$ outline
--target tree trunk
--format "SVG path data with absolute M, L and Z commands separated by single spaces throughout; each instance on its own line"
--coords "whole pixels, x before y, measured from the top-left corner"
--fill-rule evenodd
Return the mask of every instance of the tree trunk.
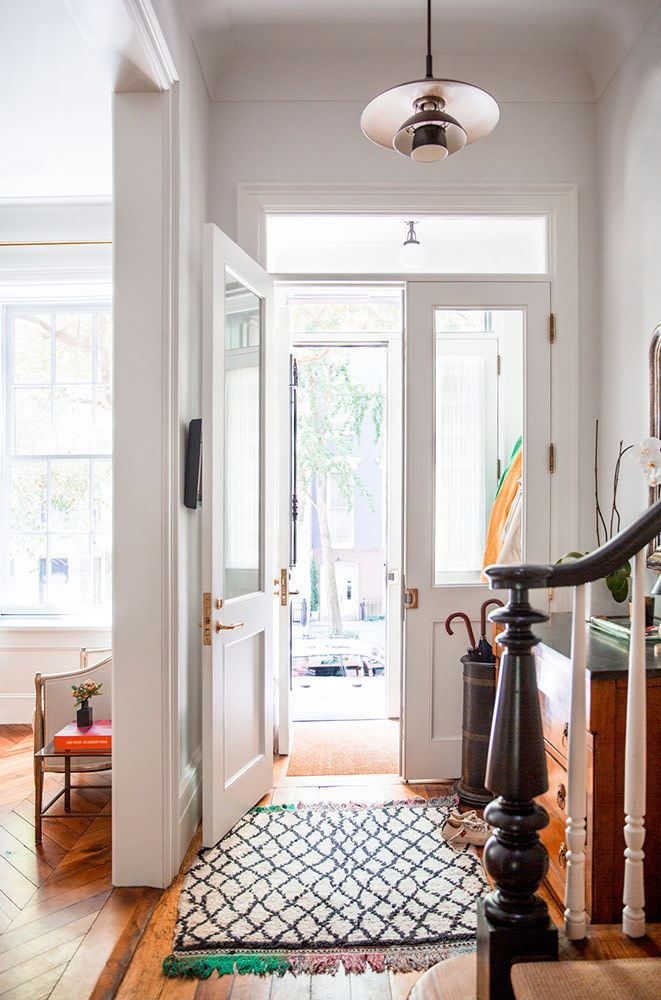
M 329 620 L 332 632 L 336 634 L 342 634 L 343 630 L 335 568 L 335 561 L 331 543 L 326 502 L 326 481 L 317 477 L 316 484 L 316 506 L 322 552 L 322 569 L 325 584 L 323 592 L 328 603 Z

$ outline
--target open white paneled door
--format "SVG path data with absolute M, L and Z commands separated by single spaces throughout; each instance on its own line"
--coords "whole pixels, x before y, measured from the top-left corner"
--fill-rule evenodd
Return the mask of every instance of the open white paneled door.
M 471 621 L 478 640 L 481 602 L 496 595 L 480 579 L 486 532 L 494 496 L 516 440 L 522 433 L 523 477 L 522 556 L 507 561 L 548 562 L 550 558 L 550 469 L 551 383 L 549 329 L 550 289 L 548 282 L 411 281 L 407 286 L 405 586 L 416 590 L 417 606 L 405 610 L 405 636 L 403 774 L 409 780 L 454 778 L 461 773 L 462 668 L 459 660 L 469 647 L 466 632 L 459 622 L 452 638 L 446 633 L 444 620 L 453 611 L 464 611 Z
M 276 490 L 275 383 L 272 280 L 261 267 L 215 226 L 207 224 L 204 233 L 205 272 L 204 285 L 203 416 L 203 563 L 203 844 L 212 847 L 272 786 L 273 721 L 273 612 L 271 580 L 275 561 L 274 539 Z

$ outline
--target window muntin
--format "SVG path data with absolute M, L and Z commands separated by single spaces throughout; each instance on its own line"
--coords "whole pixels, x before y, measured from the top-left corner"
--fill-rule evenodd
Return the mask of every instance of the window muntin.
M 69 304 L 49 309 L 41 305 L 7 309 L 5 327 L 3 504 L 2 527 L 2 613 L 106 613 L 111 607 L 112 406 L 112 316 L 108 303 L 93 306 Z

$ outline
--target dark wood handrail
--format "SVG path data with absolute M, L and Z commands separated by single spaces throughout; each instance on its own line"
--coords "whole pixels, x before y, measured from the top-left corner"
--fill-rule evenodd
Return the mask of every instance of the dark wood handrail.
M 528 590 L 549 587 L 565 587 L 582 585 L 602 579 L 621 567 L 661 533 L 661 499 L 651 506 L 629 526 L 599 548 L 578 560 L 552 565 L 491 565 L 485 571 L 492 589 Z
M 489 615 L 490 620 L 506 626 L 497 641 L 503 648 L 484 785 L 495 795 L 483 814 L 495 830 L 484 848 L 484 863 L 493 883 L 492 891 L 477 903 L 477 1000 L 514 1000 L 510 977 L 511 963 L 527 958 L 558 958 L 557 930 L 549 919 L 547 905 L 536 891 L 548 871 L 548 854 L 537 833 L 550 822 L 544 807 L 535 800 L 549 789 L 533 649 L 537 642 L 532 627 L 548 619 L 548 614 L 534 609 L 529 602 L 530 589 L 579 586 L 604 578 L 624 565 L 661 533 L 661 500 L 652 505 L 634 523 L 597 550 L 574 561 L 553 565 L 495 565 L 485 569 L 492 588 L 509 590 L 508 604 Z

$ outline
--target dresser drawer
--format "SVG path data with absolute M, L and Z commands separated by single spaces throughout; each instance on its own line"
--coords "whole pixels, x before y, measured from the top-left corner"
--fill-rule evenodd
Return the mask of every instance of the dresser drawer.
M 558 704 L 557 700 L 549 697 L 544 691 L 539 690 L 539 699 L 543 733 L 545 739 L 551 748 L 566 761 L 567 757 L 568 725 L 568 706 Z
M 549 855 L 549 869 L 547 877 L 548 884 L 559 903 L 563 906 L 565 887 L 565 862 L 563 852 L 565 848 L 566 820 L 566 799 L 567 777 L 566 767 L 547 751 L 546 758 L 549 782 L 549 790 L 538 798 L 539 803 L 545 808 L 549 816 L 549 825 L 539 833 Z

